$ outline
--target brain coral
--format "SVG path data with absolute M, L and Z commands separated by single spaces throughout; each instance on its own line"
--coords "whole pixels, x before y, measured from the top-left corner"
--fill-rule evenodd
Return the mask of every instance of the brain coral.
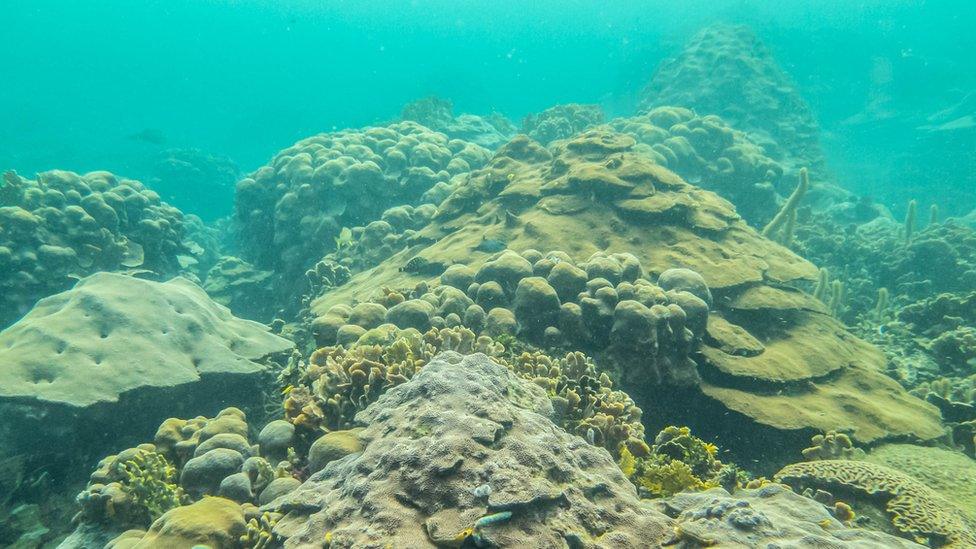
M 206 397 L 219 388 L 223 397 L 253 401 L 259 394 L 255 386 L 265 367 L 262 358 L 291 349 L 293 344 L 268 332 L 266 326 L 232 316 L 228 309 L 210 300 L 199 286 L 179 277 L 163 284 L 105 272 L 84 278 L 71 290 L 41 300 L 25 317 L 0 334 L 0 413 L 6 420 L 0 424 L 0 437 L 6 447 L 28 448 L 33 454 L 69 446 L 86 447 L 94 440 L 119 436 L 154 424 L 177 410 L 194 413 L 193 407 L 212 405 Z
M 487 149 L 430 130 L 414 122 L 401 122 L 385 126 L 321 134 L 302 140 L 277 154 L 270 163 L 238 182 L 236 194 L 236 218 L 240 226 L 239 236 L 244 258 L 259 268 L 276 271 L 297 284 L 302 282 L 301 273 L 328 252 L 336 248 L 342 227 L 365 224 L 380 217 L 383 211 L 392 206 L 418 202 L 424 193 L 436 186 L 446 186 L 453 176 L 480 166 L 488 159 Z M 282 289 L 290 295 L 299 295 L 306 287 L 292 288 L 285 284 Z
M 926 485 L 910 476 L 882 465 L 860 461 L 838 460 L 823 460 L 789 465 L 776 474 L 775 479 L 797 487 L 840 490 L 882 500 L 896 530 L 906 536 L 941 547 L 963 548 L 976 546 L 976 524 L 952 504 Z
M 72 172 L 55 170 L 39 173 L 36 180 L 29 180 L 10 172 L 5 173 L 0 186 L 0 329 L 25 313 L 39 298 L 67 289 L 76 279 L 97 271 L 115 271 L 138 268 L 158 276 L 173 275 L 179 271 L 178 255 L 183 252 L 183 216 L 180 211 L 161 201 L 159 196 L 137 181 L 118 177 L 108 172 L 93 172 L 81 175 Z

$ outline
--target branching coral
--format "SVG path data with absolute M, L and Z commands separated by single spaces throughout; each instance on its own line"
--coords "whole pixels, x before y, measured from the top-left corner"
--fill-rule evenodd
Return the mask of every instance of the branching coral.
M 811 438 L 811 447 L 806 448 L 802 452 L 803 457 L 807 460 L 840 459 L 859 459 L 864 456 L 863 450 L 856 448 L 848 435 L 843 433 L 838 433 L 834 431 L 830 431 L 825 434 L 818 434 Z
M 738 476 L 735 472 L 723 474 L 723 464 L 716 458 L 717 447 L 692 435 L 687 427 L 668 426 L 658 434 L 646 457 L 637 457 L 625 448 L 620 451 L 619 464 L 625 475 L 649 497 L 667 497 L 685 490 L 701 490 L 721 485 L 738 483 Z M 726 476 L 730 476 L 735 480 L 729 481 Z
M 131 459 L 122 463 L 120 468 L 125 477 L 122 483 L 122 492 L 132 499 L 135 505 L 145 510 L 151 522 L 167 511 L 184 503 L 185 497 L 182 490 L 177 482 L 177 470 L 162 454 L 155 452 L 138 452 Z

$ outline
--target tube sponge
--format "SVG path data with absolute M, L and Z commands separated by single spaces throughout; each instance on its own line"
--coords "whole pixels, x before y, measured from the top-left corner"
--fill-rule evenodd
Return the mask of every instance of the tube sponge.
M 807 168 L 801 168 L 799 172 L 799 181 L 797 187 L 784 204 L 780 210 L 762 231 L 762 235 L 784 244 L 787 244 L 792 237 L 792 230 L 795 224 L 796 209 L 809 188 L 809 178 Z

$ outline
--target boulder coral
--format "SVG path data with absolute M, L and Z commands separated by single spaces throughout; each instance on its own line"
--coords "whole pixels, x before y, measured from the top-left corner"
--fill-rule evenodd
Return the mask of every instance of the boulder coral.
M 0 329 L 7 326 L 29 310 L 38 299 L 66 290 L 78 279 L 98 271 L 138 271 L 144 276 L 163 278 L 180 272 L 180 255 L 191 255 L 183 246 L 184 218 L 180 211 L 160 200 L 159 195 L 139 182 L 102 171 L 92 172 L 82 175 L 67 171 L 54 170 L 38 173 L 34 181 L 6 171 L 0 186 Z
M 240 547 L 239 538 L 249 536 L 241 526 L 254 520 L 254 527 L 277 517 L 262 517 L 254 505 L 267 503 L 301 484 L 292 475 L 296 470 L 292 462 L 280 458 L 280 445 L 294 446 L 296 441 L 277 438 L 275 445 L 266 444 L 267 435 L 257 444 L 251 444 L 246 415 L 238 408 L 226 408 L 211 418 L 200 416 L 191 419 L 169 418 L 160 425 L 153 440 L 102 459 L 77 499 L 80 510 L 73 522 L 77 525 L 75 537 L 79 539 L 117 535 L 116 546 L 142 539 L 135 547 L 155 547 L 154 543 L 177 544 L 175 537 L 232 548 Z M 250 537 L 258 537 L 260 532 L 251 532 Z M 212 534 L 220 538 L 203 539 Z M 189 525 L 195 516 L 200 521 Z
M 7 452 L 26 452 L 51 464 L 59 462 L 65 447 L 75 448 L 75 458 L 103 441 L 149 429 L 177 409 L 196 414 L 209 408 L 213 393 L 245 403 L 259 399 L 261 377 L 268 371 L 271 357 L 290 351 L 294 343 L 269 333 L 267 326 L 234 317 L 228 309 L 212 301 L 197 285 L 179 277 L 163 284 L 112 273 L 99 273 L 81 280 L 73 289 L 41 300 L 26 316 L 0 334 L 0 414 L 6 419 L 0 423 L 0 437 Z
M 768 154 L 789 172 L 808 166 L 814 176 L 822 175 L 825 163 L 818 136 L 819 129 L 810 109 L 800 95 L 791 79 L 776 62 L 769 50 L 747 26 L 717 24 L 704 28 L 692 38 L 678 55 L 662 62 L 642 94 L 641 108 L 647 110 L 664 105 L 678 105 L 692 109 L 703 115 L 719 115 L 739 130 L 748 132 Z
M 366 446 L 362 453 L 331 462 L 294 492 L 263 508 L 283 514 L 273 531 L 285 539 L 284 547 L 296 547 L 328 541 L 332 546 L 345 547 L 390 544 L 397 546 L 457 546 L 489 543 L 495 546 L 543 546 L 600 544 L 609 547 L 630 547 L 663 542 L 670 530 L 667 516 L 643 506 L 610 455 L 579 437 L 567 434 L 554 423 L 555 413 L 543 389 L 482 355 L 463 356 L 446 352 L 426 365 L 409 381 L 389 390 L 356 417 L 366 427 L 361 434 Z M 599 514 L 599 526 L 591 518 Z
M 296 297 L 307 289 L 292 280 L 325 254 L 337 248 L 342 228 L 379 220 L 383 211 L 392 206 L 418 203 L 423 194 L 437 185 L 447 185 L 452 177 L 481 166 L 488 158 L 488 152 L 482 147 L 446 136 L 413 122 L 401 122 L 387 126 L 320 134 L 300 141 L 278 153 L 267 166 L 260 168 L 237 183 L 235 217 L 240 226 L 239 241 L 243 257 L 260 269 L 276 271 L 288 283 L 281 285 L 285 296 Z

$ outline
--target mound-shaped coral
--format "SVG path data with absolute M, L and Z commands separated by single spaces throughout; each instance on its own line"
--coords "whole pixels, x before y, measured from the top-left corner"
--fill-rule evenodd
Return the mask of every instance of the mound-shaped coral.
M 522 131 L 533 139 L 543 144 L 548 144 L 553 141 L 568 138 L 586 129 L 603 122 L 604 116 L 602 109 L 597 105 L 571 103 L 551 107 L 537 114 L 530 114 L 523 119 Z
M 82 280 L 71 290 L 43 299 L 25 317 L 0 334 L 0 410 L 3 447 L 21 449 L 38 455 L 71 447 L 77 452 L 104 440 L 145 429 L 174 411 L 199 412 L 211 407 L 212 394 L 254 402 L 260 395 L 256 385 L 266 368 L 265 357 L 292 349 L 293 343 L 268 333 L 266 326 L 233 317 L 227 309 L 211 301 L 200 288 L 181 278 L 159 283 L 102 272 Z
M 798 488 L 826 489 L 836 495 L 841 494 L 881 502 L 890 519 L 895 531 L 909 538 L 938 547 L 964 548 L 976 546 L 976 523 L 951 503 L 922 482 L 908 475 L 885 466 L 863 461 L 837 460 L 822 460 L 789 465 L 776 474 L 776 478 Z
M 390 390 L 356 418 L 367 426 L 360 436 L 366 443 L 363 453 L 332 462 L 294 492 L 265 507 L 285 514 L 274 530 L 286 538 L 285 548 L 329 540 L 333 548 L 390 544 L 397 546 L 458 546 L 478 540 L 500 546 L 518 545 L 538 547 L 565 545 L 587 546 L 596 542 L 612 548 L 660 543 L 668 534 L 669 519 L 639 503 L 635 491 L 606 452 L 562 431 L 553 423 L 554 411 L 542 388 L 522 380 L 481 354 L 465 357 L 447 352 L 425 366 L 412 380 Z M 596 512 L 600 515 L 599 525 L 591 519 Z
M 635 149 L 650 155 L 655 162 L 678 174 L 687 181 L 715 192 L 733 203 L 739 214 L 755 226 L 762 226 L 771 219 L 783 197 L 791 190 L 793 178 L 784 178 L 784 169 L 744 132 L 732 127 L 717 115 L 699 116 L 687 108 L 660 106 L 638 116 L 614 119 L 608 124 L 613 130 L 634 136 L 638 143 Z
M 313 302 L 314 330 L 330 334 L 347 322 L 334 305 L 384 299 L 383 288 L 401 290 L 438 283 L 454 286 L 486 314 L 458 315 L 463 323 L 480 321 L 501 329 L 530 339 L 548 334 L 586 344 L 587 339 L 566 336 L 575 325 L 596 334 L 612 334 L 617 319 L 645 334 L 643 358 L 658 356 L 647 330 L 639 329 L 646 312 L 628 304 L 615 319 L 615 310 L 634 295 L 656 296 L 678 288 L 631 282 L 630 269 L 611 256 L 622 254 L 651 280 L 672 268 L 686 268 L 703 278 L 700 284 L 685 283 L 693 299 L 656 302 L 681 308 L 692 334 L 706 326 L 696 368 L 677 378 L 698 385 L 709 401 L 777 430 L 799 431 L 798 444 L 815 431 L 843 430 L 862 443 L 892 436 L 938 437 L 942 434 L 937 409 L 907 394 L 898 384 L 881 373 L 884 362 L 880 352 L 850 334 L 817 299 L 791 287 L 817 278 L 814 266 L 745 225 L 729 202 L 689 184 L 637 151 L 632 137 L 605 131 L 591 131 L 544 148 L 522 135 L 503 147 L 485 168 L 470 173 L 440 206 L 432 222 L 403 244 L 406 248 Z M 525 253 L 521 255 L 485 247 L 486 239 Z M 559 301 L 558 318 L 568 320 L 550 331 L 556 297 Z M 440 300 L 427 302 L 427 319 L 435 319 Z M 593 346 L 602 352 L 613 347 L 613 336 L 608 342 L 597 339 Z M 639 386 L 624 382 L 624 387 L 641 402 Z M 540 315 L 539 320 L 519 321 L 518 311 Z M 676 378 L 642 376 L 645 385 Z M 524 280 L 522 296 L 534 305 L 519 307 L 516 303 Z M 644 386 L 647 399 L 656 399 L 657 388 Z M 548 257 L 536 250 L 560 250 Z M 591 317 L 590 325 L 570 320 Z M 701 285 L 710 293 L 694 295 Z
M 647 110 L 664 105 L 676 105 L 693 109 L 700 114 L 716 114 L 729 121 L 733 127 L 750 133 L 770 155 L 791 171 L 804 167 L 809 167 L 815 176 L 821 174 L 824 168 L 824 157 L 819 144 L 818 127 L 809 108 L 797 91 L 791 80 L 778 65 L 769 50 L 747 27 L 718 24 L 703 29 L 691 39 L 679 55 L 662 63 L 643 92 L 641 107 Z
M 460 139 L 493 150 L 502 145 L 516 133 L 516 128 L 508 119 L 497 113 L 487 117 L 469 114 L 454 115 L 452 101 L 434 96 L 414 101 L 406 105 L 401 112 L 401 119 L 417 122 L 435 131 L 441 132 L 453 139 Z
M 230 158 L 198 149 L 169 149 L 159 153 L 149 168 L 145 182 L 169 203 L 185 212 L 196 214 L 209 223 L 232 214 L 235 185 L 242 175 L 240 168 Z
M 391 206 L 418 202 L 424 193 L 436 186 L 446 186 L 452 177 L 482 165 L 489 156 L 484 148 L 434 132 L 414 122 L 402 122 L 386 126 L 322 134 L 302 140 L 277 154 L 270 163 L 238 182 L 236 194 L 236 219 L 240 226 L 239 236 L 243 257 L 260 269 L 273 270 L 283 275 L 282 293 L 296 298 L 306 290 L 300 275 L 326 253 L 338 247 L 342 227 L 367 224 Z
M 71 172 L 55 170 L 39 173 L 35 180 L 29 180 L 10 172 L 5 173 L 0 184 L 0 328 L 5 327 L 29 310 L 38 299 L 67 289 L 78 279 L 98 271 L 122 271 L 138 269 L 144 275 L 162 277 L 175 274 L 180 270 L 179 255 L 183 253 L 183 216 L 180 211 L 161 201 L 159 195 L 135 180 L 125 179 L 103 171 L 79 175 Z

